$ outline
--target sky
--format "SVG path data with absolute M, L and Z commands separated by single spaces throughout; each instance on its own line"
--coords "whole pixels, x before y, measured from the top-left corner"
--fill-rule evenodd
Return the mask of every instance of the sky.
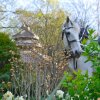
M 29 6 L 30 8 L 30 6 L 33 2 L 33 0 L 16 0 L 17 7 L 18 6 L 23 8 L 27 8 Z
M 17 7 L 18 6 L 24 8 L 30 7 L 30 4 L 31 6 L 34 0 L 16 0 Z M 67 3 L 71 0 L 58 0 L 61 4 L 61 5 L 65 3 Z M 88 1 L 90 3 L 92 3 L 96 0 L 84 0 L 82 1 L 86 3 Z M 56 0 L 51 0 L 54 1 L 58 1 Z M 76 0 L 75 0 L 76 2 L 78 1 Z M 45 1 L 46 0 L 44 0 L 44 1 Z
M 73 5 L 71 5 L 71 1 L 73 2 L 73 1 L 76 2 L 78 4 L 80 3 L 78 2 L 79 0 L 49 0 L 52 1 L 54 3 L 57 1 L 59 2 L 61 8 L 64 9 L 65 11 L 68 11 L 70 13 L 74 14 L 75 11 L 74 11 L 74 8 L 72 7 Z M 16 0 L 16 6 L 17 6 L 17 8 L 27 9 L 27 10 L 32 10 L 37 6 L 34 5 L 34 1 L 36 1 L 37 2 L 37 0 Z M 82 0 L 82 2 L 84 2 L 84 6 L 87 5 L 89 6 L 89 5 L 92 5 L 93 4 L 92 8 L 91 8 L 91 12 L 90 13 L 93 13 L 93 9 L 92 8 L 93 8 L 93 5 L 95 9 L 95 5 L 94 5 L 96 0 Z M 79 9 L 82 10 L 83 8 Z M 47 1 L 47 0 L 44 0 L 44 1 Z M 81 1 L 81 0 L 80 1 Z M 54 1 L 55 1 L 55 2 Z M 84 7 L 85 8 L 85 7 Z
M 13 4 L 7 8 L 9 9 L 7 10 L 16 11 L 14 10 L 19 8 L 29 10 L 34 11 L 34 8 L 35 10 L 37 6 L 33 3 L 36 3 L 40 1 L 38 0 L 9 0 L 7 1 L 12 1 L 15 3 L 11 3 Z M 55 2 L 55 1 L 59 1 L 60 7 L 66 11 L 70 13 L 71 13 L 72 17 L 75 16 L 76 16 L 75 9 L 74 10 L 73 5 L 71 5 L 71 1 L 72 1 L 73 4 L 73 1 L 74 1 L 78 4 L 80 3 L 78 2 L 79 0 L 50 0 L 50 1 Z M 95 19 L 95 18 L 92 17 L 96 17 L 94 16 L 95 14 L 95 10 L 94 10 L 96 6 L 95 5 L 95 1 L 97 0 L 81 0 L 80 1 L 84 2 L 84 7 L 83 6 L 78 9 L 81 11 L 81 15 L 82 13 L 83 15 L 82 10 L 85 10 L 83 8 L 85 8 L 86 3 L 88 6 L 92 4 L 93 4 L 92 9 L 91 7 L 89 13 L 88 11 L 88 16 L 89 18 L 88 19 L 92 21 L 92 20 L 93 18 L 95 20 L 95 22 L 91 24 L 93 25 L 91 26 L 95 26 L 93 24 L 95 24 L 96 21 Z M 83 16 L 82 14 L 81 16 Z M 0 0 L 1 1 L 3 0 Z
M 89 10 L 87 14 L 89 21 L 90 19 L 90 23 L 88 24 L 91 24 L 92 28 L 96 27 L 97 22 L 95 21 L 98 19 L 95 19 L 96 15 L 95 17 L 96 13 L 96 10 L 95 12 L 96 8 L 96 0 L 80 0 L 81 1 L 85 4 L 83 6 L 85 7 L 80 7 L 80 9 L 79 7 L 80 11 L 84 10 L 86 8 L 85 5 L 88 5 L 88 8 L 91 4 L 93 6 L 90 8 L 90 12 Z M 60 7 L 66 11 L 69 11 L 67 12 L 71 13 L 72 17 L 75 16 L 76 16 L 75 9 L 72 7 L 71 2 L 72 1 L 73 3 L 73 1 L 77 3 L 78 4 L 80 3 L 78 2 L 79 0 L 49 0 L 51 1 L 55 2 L 53 1 L 59 1 Z M 35 1 L 37 0 L 16 0 L 16 4 L 18 8 L 21 8 L 29 10 L 30 8 L 30 10 L 36 7 L 34 5 L 34 1 Z M 83 16 L 81 12 L 81 17 Z

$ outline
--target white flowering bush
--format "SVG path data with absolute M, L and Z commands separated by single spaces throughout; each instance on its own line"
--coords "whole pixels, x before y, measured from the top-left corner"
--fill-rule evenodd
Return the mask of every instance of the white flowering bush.
M 73 100 L 73 96 L 72 98 L 71 95 L 69 93 L 65 94 L 65 95 L 64 97 L 64 92 L 61 90 L 57 90 L 56 93 L 56 100 Z
M 17 96 L 14 100 L 24 100 L 23 96 L 19 96 L 21 97 Z
M 14 100 L 14 95 L 9 91 L 7 91 L 3 96 L 2 100 Z
M 14 96 L 10 91 L 7 91 L 3 96 L 1 100 L 26 100 L 22 97 L 24 96 L 17 96 L 15 99 Z
M 61 90 L 57 90 L 56 95 L 56 96 L 58 99 L 62 99 L 64 95 L 64 92 Z

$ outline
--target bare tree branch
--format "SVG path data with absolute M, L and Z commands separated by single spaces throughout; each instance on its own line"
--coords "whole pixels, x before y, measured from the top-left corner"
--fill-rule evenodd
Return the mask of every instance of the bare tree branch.
M 2 10 L 0 12 L 4 12 L 5 14 L 5 12 L 16 13 L 16 11 L 12 11 Z
M 1 26 L 0 29 L 5 28 L 5 29 L 8 28 L 21 28 L 17 26 L 12 27 L 14 26 L 10 26 L 4 27 L 6 26 Z

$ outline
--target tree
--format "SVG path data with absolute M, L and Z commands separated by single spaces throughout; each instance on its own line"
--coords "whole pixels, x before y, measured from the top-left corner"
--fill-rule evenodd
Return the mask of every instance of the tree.
M 66 1 L 66 5 L 67 5 L 65 10 L 69 11 L 70 14 L 71 12 L 71 16 L 74 20 L 75 18 L 75 21 L 77 21 L 81 27 L 86 27 L 88 25 L 92 27 L 94 26 L 95 19 L 94 18 L 94 13 L 91 11 L 94 11 L 94 3 L 89 2 L 91 1 L 86 1 L 86 2 L 83 0 L 84 1 L 80 0 L 71 0 L 67 2 Z
M 45 61 L 40 61 L 34 65 L 36 66 L 35 73 L 36 74 L 34 78 L 36 78 L 36 82 L 35 87 L 36 87 L 33 91 L 35 90 L 35 94 L 36 100 L 40 100 L 41 97 L 45 98 L 47 95 L 46 91 L 48 90 L 49 93 L 55 88 L 63 74 L 63 73 L 65 66 L 63 66 L 64 62 L 60 59 L 62 59 L 63 52 L 62 54 L 58 51 L 62 51 L 61 42 L 62 44 L 61 35 L 62 29 L 62 25 L 64 21 L 66 16 L 65 15 L 64 11 L 58 7 L 56 10 L 55 6 L 53 9 L 51 6 L 52 5 L 47 2 L 45 3 L 49 5 L 42 6 L 46 8 L 44 12 L 43 9 L 45 8 L 40 8 L 33 13 L 34 12 L 19 9 L 15 12 L 18 14 L 19 19 L 21 23 L 26 25 L 30 27 L 30 30 L 36 34 L 40 37 L 40 41 L 43 47 L 43 49 L 39 51 L 39 55 L 40 53 L 42 54 L 46 56 L 48 56 L 53 60 Z M 41 84 L 43 85 L 41 88 Z M 48 65 L 44 65 L 47 64 L 48 62 Z M 27 98 L 30 100 L 29 97 Z M 36 64 L 40 63 L 39 64 L 39 65 Z M 33 88 L 32 86 L 31 89 Z M 43 78 L 43 82 L 42 80 Z M 42 53 L 41 52 L 42 50 Z M 47 67 L 48 66 L 50 67 Z M 27 82 L 27 79 L 26 80 Z M 50 84 L 51 83 L 53 84 Z
M 56 10 L 52 10 L 51 12 L 47 12 L 46 14 L 44 13 L 40 10 L 34 13 L 27 11 L 22 10 L 18 10 L 17 12 L 19 16 L 19 20 L 20 20 L 22 24 L 24 24 L 28 25 L 33 32 L 38 35 L 39 35 L 40 39 L 40 42 L 41 40 L 42 44 L 47 45 L 47 44 L 54 45 L 57 43 L 60 38 L 61 34 L 61 27 L 64 21 L 66 16 L 65 15 L 64 11 L 60 9 Z

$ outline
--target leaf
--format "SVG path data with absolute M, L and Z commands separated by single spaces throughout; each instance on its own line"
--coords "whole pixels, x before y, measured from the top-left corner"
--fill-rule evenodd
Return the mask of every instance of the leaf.
M 70 95 L 73 96 L 74 96 L 74 92 L 75 93 L 73 89 L 74 88 L 69 88 L 69 90 L 68 90 Z

